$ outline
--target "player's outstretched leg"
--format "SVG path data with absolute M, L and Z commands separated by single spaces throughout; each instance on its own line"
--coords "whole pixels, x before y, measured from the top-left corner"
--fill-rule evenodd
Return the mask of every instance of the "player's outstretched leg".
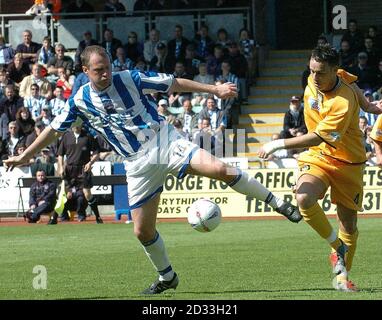
M 275 196 L 265 187 L 253 177 L 250 177 L 247 172 L 242 171 L 239 169 L 231 167 L 209 153 L 205 150 L 199 148 L 195 153 L 186 172 L 189 174 L 193 174 L 200 175 L 226 182 L 231 188 L 238 192 L 260 200 L 265 202 L 273 208 L 277 212 L 283 215 L 291 221 L 297 223 L 303 219 L 297 207 Z

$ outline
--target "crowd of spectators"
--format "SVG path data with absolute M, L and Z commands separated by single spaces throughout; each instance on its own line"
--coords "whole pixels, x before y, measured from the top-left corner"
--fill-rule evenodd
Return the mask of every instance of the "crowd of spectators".
M 185 135 L 192 141 L 201 141 L 194 136 L 205 128 L 205 118 L 209 119 L 209 129 L 215 141 L 212 145 L 223 143 L 224 130 L 233 126 L 237 121 L 241 104 L 247 104 L 248 89 L 255 76 L 256 43 L 248 30 L 242 29 L 235 39 L 229 39 L 227 30 L 223 27 L 214 35 L 210 35 L 208 25 L 202 25 L 193 38 L 188 39 L 183 33 L 183 26 L 179 24 L 174 26 L 172 38 L 167 42 L 162 39 L 158 29 L 151 29 L 146 40 L 138 39 L 138 33 L 129 30 L 126 44 L 115 37 L 112 29 L 106 28 L 103 33 L 103 41 L 99 42 L 88 29 L 83 32 L 83 39 L 79 42 L 75 53 L 68 54 L 63 43 L 51 43 L 51 39 L 46 35 L 41 43 L 33 42 L 33 33 L 29 30 L 24 30 L 20 36 L 20 42 L 15 49 L 7 45 L 5 38 L 0 35 L 0 137 L 1 141 L 0 162 L 10 156 L 17 154 L 20 145 L 26 149 L 29 136 L 36 135 L 34 128 L 38 131 L 49 124 L 61 111 L 67 99 L 75 93 L 80 85 L 89 81 L 83 72 L 80 57 L 86 46 L 98 44 L 105 48 L 110 58 L 113 72 L 132 70 L 161 72 L 173 74 L 175 78 L 185 78 L 208 84 L 232 82 L 238 86 L 239 96 L 235 99 L 220 100 L 203 92 L 195 93 L 184 93 L 170 92 L 166 94 L 153 94 L 152 97 L 156 104 L 160 115 L 164 116 L 172 124 L 175 119 Z M 85 1 L 75 1 L 63 10 L 74 12 L 91 12 L 91 4 Z M 106 6 L 110 12 L 123 11 L 124 7 L 117 1 L 107 1 Z M 49 153 L 54 160 L 58 146 L 53 146 Z

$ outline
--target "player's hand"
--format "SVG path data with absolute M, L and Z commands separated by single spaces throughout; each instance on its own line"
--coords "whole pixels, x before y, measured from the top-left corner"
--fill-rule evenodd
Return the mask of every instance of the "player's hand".
M 88 172 L 91 171 L 92 167 L 92 166 L 91 162 L 89 162 L 85 164 L 84 167 L 84 172 Z
M 7 171 L 12 171 L 15 166 L 26 165 L 28 165 L 29 161 L 29 159 L 25 159 L 22 155 L 17 155 L 19 156 L 14 156 L 9 158 L 5 160 L 3 160 L 3 164 Z
M 220 84 L 216 86 L 217 90 L 216 96 L 219 98 L 224 99 L 236 97 L 238 96 L 237 87 L 234 83 L 229 82 L 225 82 L 227 83 Z
M 382 99 L 378 101 L 375 101 L 375 105 L 378 111 L 377 115 L 378 114 L 381 114 L 382 112 Z
M 285 147 L 285 143 L 284 139 L 279 139 L 272 141 L 265 144 L 259 149 L 258 154 L 259 157 L 264 159 L 268 158 L 269 155 L 280 149 L 282 149 Z

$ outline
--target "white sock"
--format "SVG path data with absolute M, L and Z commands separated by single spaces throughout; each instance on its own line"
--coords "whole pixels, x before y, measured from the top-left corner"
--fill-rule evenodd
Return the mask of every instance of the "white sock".
M 174 273 L 171 266 L 165 247 L 163 240 L 157 231 L 153 240 L 143 243 L 142 244 L 145 252 L 149 259 L 152 263 L 154 267 L 159 274 L 159 281 L 169 281 L 173 279 Z
M 254 178 L 249 176 L 247 172 L 240 171 L 238 176 L 229 184 L 231 188 L 238 192 L 255 198 L 265 202 L 270 205 L 274 209 L 278 208 L 285 202 L 279 198 L 274 195 L 266 188 Z

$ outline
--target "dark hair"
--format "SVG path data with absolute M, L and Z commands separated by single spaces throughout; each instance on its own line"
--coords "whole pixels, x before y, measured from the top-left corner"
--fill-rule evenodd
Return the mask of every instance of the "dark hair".
M 312 50 L 311 56 L 311 59 L 313 59 L 319 62 L 324 62 L 328 63 L 329 66 L 334 67 L 338 66 L 339 64 L 339 56 L 335 48 L 333 48 L 330 44 L 327 44 L 319 46 Z
M 105 49 L 105 48 L 102 47 L 97 45 L 93 45 L 91 46 L 87 46 L 84 50 L 81 55 L 81 62 L 83 66 L 89 67 L 89 63 L 91 55 L 94 53 L 95 54 L 101 55 L 109 59 L 108 55 Z
M 182 128 L 183 126 L 182 121 L 179 119 L 175 119 L 173 122 L 173 126 L 176 128 Z

